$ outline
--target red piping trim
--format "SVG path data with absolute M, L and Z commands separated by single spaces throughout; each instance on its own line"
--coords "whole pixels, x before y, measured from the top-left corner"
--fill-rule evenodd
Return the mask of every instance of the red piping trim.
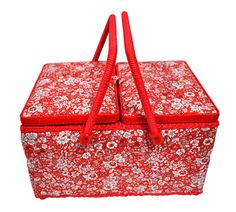
M 53 125 L 51 126 L 58 125 L 62 125 L 69 124 L 67 125 L 74 124 L 85 124 L 86 120 L 87 122 L 88 115 L 59 115 L 57 116 L 43 116 L 37 117 L 39 116 L 33 117 L 21 117 L 21 121 L 23 125 L 27 126 L 32 125 L 30 126 L 39 125 Z M 97 120 L 98 123 L 111 123 L 116 122 L 119 120 L 120 116 L 119 112 L 114 113 L 116 114 L 104 114 L 98 115 Z
M 47 131 L 56 132 L 64 130 L 78 131 L 82 131 L 84 129 L 84 125 L 67 125 L 61 126 L 63 125 L 53 126 L 23 126 L 22 124 L 21 128 L 21 132 L 23 133 L 30 132 L 43 132 Z M 117 122 L 113 124 L 103 124 L 95 125 L 93 129 L 94 130 L 118 130 L 116 129 L 123 130 L 142 129 L 147 130 L 148 128 L 147 124 L 130 125 L 119 122 Z M 220 126 L 218 120 L 217 122 L 209 123 L 193 123 L 173 124 L 162 124 L 161 123 L 160 128 L 164 130 L 167 129 L 175 129 L 196 128 L 211 128 Z

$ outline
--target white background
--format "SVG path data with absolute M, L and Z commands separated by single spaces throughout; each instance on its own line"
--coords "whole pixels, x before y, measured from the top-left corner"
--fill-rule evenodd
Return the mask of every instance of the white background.
M 11 0 L 0 0 L 0 90 L 1 97 L 0 108 L 0 194 L 0 211 L 71 211 L 148 211 L 214 211 L 218 210 L 231 211 L 236 211 L 235 201 L 236 179 L 235 165 L 236 145 L 235 135 L 236 129 L 235 119 L 236 91 L 236 34 L 235 30 L 236 22 L 236 8 L 233 0 L 200 0 L 196 1 L 186 0 L 167 0 L 163 1 L 157 0 L 122 0 L 75 0 L 57 1 L 43 0 L 38 1 L 28 0 L 15 1 Z M 26 167 L 26 161 L 21 144 L 19 127 L 20 127 L 19 115 L 23 106 L 44 63 L 53 62 L 91 60 L 109 13 L 116 13 L 117 19 L 119 48 L 118 53 L 118 61 L 126 61 L 123 47 L 122 32 L 120 14 L 122 10 L 127 10 L 129 13 L 137 55 L 140 61 L 155 60 L 183 59 L 187 61 L 221 111 L 220 125 L 204 189 L 204 193 L 199 196 L 129 197 L 97 198 L 75 198 L 39 200 L 34 197 Z M 106 58 L 107 51 L 103 51 L 102 59 Z

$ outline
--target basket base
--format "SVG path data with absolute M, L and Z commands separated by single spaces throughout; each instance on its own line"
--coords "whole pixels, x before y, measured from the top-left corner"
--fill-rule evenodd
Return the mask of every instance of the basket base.
M 76 198 L 83 198 L 81 197 L 90 198 L 97 198 L 114 197 L 121 197 L 138 196 L 161 196 L 178 195 L 185 195 L 183 196 L 190 195 L 190 196 L 192 195 L 196 196 L 201 194 L 204 192 L 193 192 L 189 193 L 167 193 L 161 194 L 163 193 L 157 194 L 158 193 L 152 194 L 153 193 L 148 194 L 144 193 L 146 194 L 116 194 L 94 195 L 80 195 L 82 194 L 74 195 L 70 195 L 52 196 L 48 196 L 50 195 L 44 196 L 34 196 L 42 200 L 49 198 L 69 198 L 67 197 Z

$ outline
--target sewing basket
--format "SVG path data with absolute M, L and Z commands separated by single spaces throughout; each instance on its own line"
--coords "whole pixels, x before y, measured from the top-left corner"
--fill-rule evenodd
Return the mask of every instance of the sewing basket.
M 52 63 L 44 65 L 32 91 L 21 114 L 21 137 L 31 181 L 35 196 L 42 199 L 49 197 L 94 197 L 144 195 L 164 195 L 177 194 L 186 195 L 202 193 L 211 154 L 214 144 L 218 123 L 219 111 L 185 61 L 137 62 L 127 13 L 123 11 L 122 16 L 125 48 L 128 62 L 116 63 L 117 45 L 115 15 L 110 15 L 92 61 L 88 62 L 78 62 Z M 107 61 L 97 61 L 108 35 L 109 39 L 109 47 Z

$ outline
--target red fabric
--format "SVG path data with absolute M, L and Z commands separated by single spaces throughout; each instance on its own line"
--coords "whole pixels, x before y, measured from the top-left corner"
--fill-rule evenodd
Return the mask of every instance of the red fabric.
M 127 12 L 123 12 L 122 15 L 123 32 L 124 36 L 124 42 L 126 53 L 126 54 L 130 68 L 131 69 L 135 84 L 136 87 L 145 112 L 145 117 L 149 126 L 149 133 L 153 143 L 158 144 L 162 144 L 163 140 L 160 132 L 160 128 L 157 123 L 151 106 L 149 100 L 144 84 L 142 76 L 140 72 L 139 67 L 137 60 L 132 37 L 129 21 Z
M 108 35 L 110 30 L 111 30 L 110 23 L 110 16 L 109 18 L 103 32 L 99 42 L 92 61 L 98 61 L 99 58 L 103 48 Z
M 97 197 L 112 196 L 145 195 L 198 194 L 202 192 L 211 153 L 214 143 L 218 123 L 198 124 L 161 125 L 162 131 L 162 135 L 164 140 L 162 146 L 152 144 L 148 136 L 147 125 L 127 125 L 120 123 L 105 125 L 96 125 L 94 130 L 92 139 L 86 148 L 78 143 L 83 126 L 25 127 L 21 127 L 22 137 L 22 142 L 25 152 L 31 180 L 36 197 L 40 198 L 53 197 L 64 197 L 68 196 L 79 197 Z
M 94 103 L 91 110 L 85 125 L 85 128 L 82 134 L 81 139 L 83 144 L 89 143 L 92 137 L 92 130 L 97 120 L 97 117 L 108 88 L 111 81 L 111 79 L 115 69 L 116 58 L 117 54 L 117 47 L 116 26 L 116 20 L 114 15 L 109 16 L 109 48 L 107 60 L 105 70 L 95 98 Z M 100 41 L 101 45 L 101 48 L 103 47 L 104 43 L 103 33 L 102 37 Z M 107 31 L 106 28 L 108 27 L 105 27 L 105 32 Z M 95 56 L 97 52 L 96 50 L 95 54 Z M 99 44 L 98 49 L 100 48 Z
M 53 63 L 44 65 L 39 77 L 21 114 L 21 122 L 25 125 L 47 125 L 70 124 L 84 124 L 86 121 L 91 110 L 100 83 L 106 66 L 106 62 L 99 61 L 101 62 L 81 62 L 59 63 Z M 111 81 L 97 119 L 98 123 L 104 123 L 119 121 L 119 110 L 117 94 L 117 88 L 115 81 Z
M 160 61 L 156 62 L 138 62 L 140 69 L 155 116 L 157 123 L 184 123 L 207 122 L 214 122 L 218 120 L 219 114 L 218 110 L 185 61 Z M 116 66 L 117 74 L 119 77 L 119 85 L 118 87 L 119 93 L 121 117 L 123 122 L 129 124 L 137 124 L 146 123 L 146 118 L 135 84 L 133 77 L 130 73 L 130 68 L 128 63 L 118 63 Z

